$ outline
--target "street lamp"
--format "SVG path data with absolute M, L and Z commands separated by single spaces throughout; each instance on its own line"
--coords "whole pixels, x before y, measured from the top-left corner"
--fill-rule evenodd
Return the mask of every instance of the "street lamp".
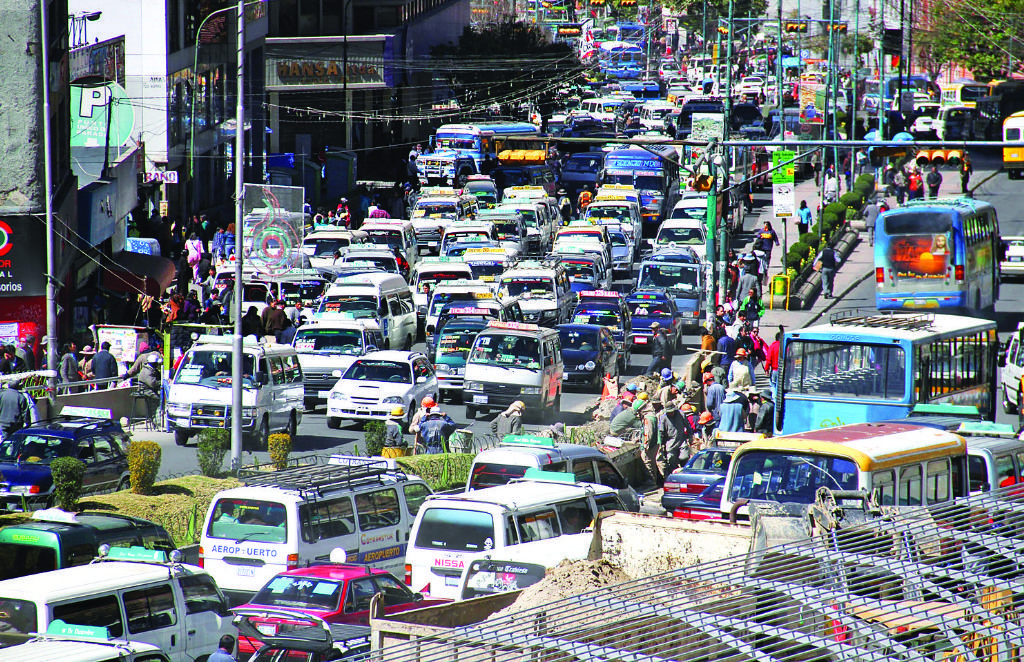
M 83 11 L 75 14 L 69 14 L 68 19 L 70 23 L 69 30 L 71 38 L 71 48 L 74 49 L 88 44 L 87 27 L 87 23 L 97 21 L 102 15 L 102 11 L 87 12 Z
M 345 127 L 345 150 L 351 149 L 352 119 L 351 106 L 348 93 L 348 37 L 347 16 L 353 0 L 344 0 L 342 7 L 343 11 L 342 16 L 343 48 L 343 98 L 346 110 Z

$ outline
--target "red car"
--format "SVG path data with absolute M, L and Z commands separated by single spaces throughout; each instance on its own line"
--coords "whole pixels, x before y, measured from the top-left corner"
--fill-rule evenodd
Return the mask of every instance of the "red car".
M 328 623 L 368 625 L 370 601 L 376 593 L 382 593 L 386 614 L 445 603 L 449 600 L 424 599 L 422 594 L 414 593 L 403 583 L 386 571 L 361 565 L 330 563 L 278 573 L 246 604 L 234 609 L 251 610 L 263 607 L 293 610 L 317 616 Z M 257 629 L 266 635 L 273 636 L 285 630 L 304 625 L 277 618 L 258 619 L 250 618 Z M 259 648 L 259 642 L 240 635 L 238 643 L 240 652 L 250 654 Z

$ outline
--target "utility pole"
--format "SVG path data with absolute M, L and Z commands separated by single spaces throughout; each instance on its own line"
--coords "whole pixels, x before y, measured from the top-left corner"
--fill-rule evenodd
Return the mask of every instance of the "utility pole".
M 777 13 L 778 23 L 778 33 L 776 47 L 776 81 L 777 103 L 781 113 L 782 103 L 782 77 L 783 73 L 782 58 L 782 44 L 783 34 L 782 11 L 782 0 L 778 0 L 778 9 Z
M 47 379 L 50 390 L 56 397 L 58 349 L 57 324 L 57 292 L 55 272 L 55 241 L 53 200 L 52 165 L 51 152 L 52 132 L 50 114 L 49 54 L 50 40 L 48 29 L 47 0 L 39 0 L 41 41 L 40 51 L 42 78 L 42 108 L 45 212 L 46 230 L 46 352 L 47 368 L 55 372 Z
M 732 104 L 731 92 L 732 72 L 731 68 L 733 53 L 734 0 L 729 0 L 728 31 L 728 37 L 727 52 L 725 64 L 726 70 L 726 91 L 724 105 L 723 141 L 728 141 Z M 718 249 L 719 256 L 718 267 L 718 282 L 719 300 L 724 302 L 726 298 L 726 280 L 725 275 L 729 241 L 728 219 L 722 218 L 722 226 Z M 728 160 L 728 153 L 723 145 L 722 158 L 722 168 L 725 172 L 719 174 L 714 180 L 720 192 L 728 186 L 728 178 L 730 167 Z M 724 179 L 725 188 L 721 183 Z
M 245 61 L 245 0 L 237 0 L 237 80 L 236 117 L 234 153 L 235 165 L 235 278 L 232 304 L 236 310 L 232 342 L 232 376 L 231 380 L 232 396 L 231 421 L 231 469 L 237 472 L 240 466 L 242 445 L 243 383 L 242 289 L 243 273 L 244 193 L 244 106 L 245 92 L 244 83 Z M 257 379 L 257 371 L 254 367 L 253 378 Z

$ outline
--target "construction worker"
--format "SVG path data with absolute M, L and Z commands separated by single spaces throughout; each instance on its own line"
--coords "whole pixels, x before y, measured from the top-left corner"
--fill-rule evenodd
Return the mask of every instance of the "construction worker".
M 385 458 L 390 458 L 401 457 L 407 455 L 408 449 L 408 444 L 404 436 L 401 425 L 401 421 L 405 416 L 405 410 L 403 406 L 396 406 L 391 412 L 385 424 L 385 432 L 384 445 L 381 451 L 381 456 Z

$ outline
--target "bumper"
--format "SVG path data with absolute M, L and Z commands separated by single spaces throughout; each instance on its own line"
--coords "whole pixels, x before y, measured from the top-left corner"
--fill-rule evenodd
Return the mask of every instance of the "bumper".
M 1020 262 L 1000 262 L 1000 272 L 1003 277 L 1018 278 L 1024 278 L 1024 259 Z
M 384 404 L 360 405 L 348 402 L 336 402 L 328 401 L 327 416 L 333 418 L 340 418 L 348 420 L 361 420 L 365 421 L 376 420 L 384 421 L 390 417 L 390 412 L 399 404 L 395 403 Z
M 593 386 L 601 384 L 602 375 L 596 371 L 574 371 L 564 370 L 562 381 L 563 385 L 584 386 Z
M 450 374 L 443 376 L 440 374 L 436 375 L 439 390 L 444 391 L 464 391 L 464 375 L 454 375 Z
M 544 310 L 542 311 L 523 311 L 523 317 L 525 322 L 547 326 L 556 326 L 559 322 L 559 314 L 557 310 Z
M 876 307 L 880 310 L 904 310 L 966 307 L 969 303 L 966 294 L 951 292 L 938 294 L 932 293 L 923 293 L 915 295 L 892 295 L 876 294 Z
M 542 395 L 530 395 L 506 393 L 486 393 L 464 391 L 463 395 L 465 403 L 482 411 L 489 409 L 505 409 L 514 402 L 518 400 L 523 402 L 528 410 L 541 407 L 543 403 Z
M 172 430 L 178 429 L 192 432 L 190 431 L 205 429 L 230 429 L 231 425 L 231 420 L 230 416 L 226 418 L 175 416 L 168 414 L 167 419 L 169 425 Z M 242 422 L 242 427 L 245 432 L 253 432 L 255 429 L 255 419 L 251 417 L 243 417 Z
M 649 351 L 652 344 L 652 334 L 645 334 L 635 333 L 630 336 L 632 350 L 635 351 L 639 349 Z

